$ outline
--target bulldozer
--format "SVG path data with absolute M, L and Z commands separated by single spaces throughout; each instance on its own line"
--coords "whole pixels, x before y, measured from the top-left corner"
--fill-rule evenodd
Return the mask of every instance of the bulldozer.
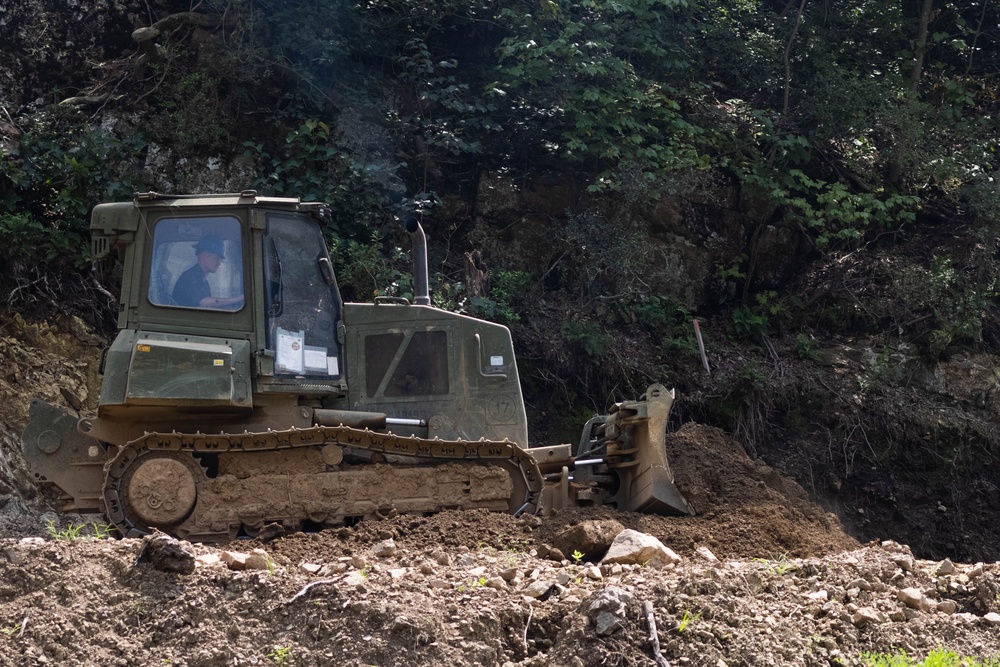
M 637 400 L 618 403 L 585 424 L 578 443 L 528 447 L 527 421 L 510 331 L 505 326 L 433 307 L 429 291 L 426 236 L 415 217 L 404 223 L 413 245 L 413 299 L 379 296 L 371 303 L 343 303 L 324 235 L 332 213 L 326 204 L 248 192 L 204 195 L 137 194 L 133 201 L 98 204 L 91 216 L 91 251 L 96 263 L 116 255 L 123 266 L 117 336 L 101 357 L 102 385 L 96 414 L 73 414 L 38 399 L 32 400 L 21 449 L 37 484 L 61 512 L 102 513 L 121 536 L 138 537 L 157 530 L 195 542 L 223 542 L 256 535 L 269 523 L 291 530 L 319 530 L 373 518 L 471 508 L 542 514 L 577 505 L 609 505 L 628 511 L 693 514 L 693 509 L 674 484 L 663 443 L 675 392 L 655 383 Z

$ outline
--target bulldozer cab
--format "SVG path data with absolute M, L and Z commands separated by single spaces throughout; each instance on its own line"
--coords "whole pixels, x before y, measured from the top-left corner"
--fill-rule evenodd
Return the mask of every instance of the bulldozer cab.
M 395 434 L 450 438 L 505 438 L 525 444 L 527 426 L 509 331 L 501 326 L 423 305 L 396 298 L 381 298 L 369 304 L 343 304 L 325 242 L 322 222 L 330 215 L 326 205 L 287 198 L 262 197 L 250 191 L 238 194 L 186 196 L 139 195 L 134 202 L 102 204 L 95 208 L 91 224 L 95 258 L 105 257 L 116 249 L 124 264 L 118 336 L 108 352 L 99 410 L 103 438 L 115 443 L 141 435 L 140 425 L 191 430 L 195 421 L 209 417 L 211 427 L 256 429 L 311 425 L 315 416 L 299 418 L 297 408 L 383 413 L 392 421 Z M 110 428 L 126 429 L 115 436 L 106 431 Z

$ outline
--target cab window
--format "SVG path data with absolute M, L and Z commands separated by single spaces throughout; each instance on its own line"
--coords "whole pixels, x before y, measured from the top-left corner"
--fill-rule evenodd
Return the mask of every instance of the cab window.
M 152 256 L 148 295 L 149 300 L 153 305 L 215 310 L 240 310 L 244 305 L 242 260 L 243 254 L 239 220 L 231 216 L 162 218 L 154 225 Z
M 275 375 L 282 375 L 336 378 L 341 376 L 343 369 L 341 347 L 337 337 L 337 326 L 340 316 L 340 301 L 322 232 L 313 220 L 300 214 L 269 213 L 263 239 L 264 267 L 264 302 L 267 325 L 267 347 L 275 352 Z

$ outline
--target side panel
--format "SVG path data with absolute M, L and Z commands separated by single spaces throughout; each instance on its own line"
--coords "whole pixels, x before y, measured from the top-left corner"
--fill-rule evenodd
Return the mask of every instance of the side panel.
M 527 423 L 509 330 L 502 326 L 430 307 L 393 304 L 344 304 L 344 318 L 347 329 L 346 356 L 348 360 L 350 409 L 385 413 L 391 418 L 418 420 L 427 424 L 427 436 L 447 439 L 508 439 L 523 447 L 527 447 Z

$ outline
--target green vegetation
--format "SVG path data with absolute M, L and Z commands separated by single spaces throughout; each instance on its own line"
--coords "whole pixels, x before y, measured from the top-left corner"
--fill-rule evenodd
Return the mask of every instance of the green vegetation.
M 684 610 L 683 614 L 677 625 L 676 630 L 678 634 L 682 634 L 695 622 L 702 616 L 702 612 L 693 613 L 689 610 Z
M 796 569 L 795 565 L 789 561 L 786 554 L 781 555 L 770 559 L 760 558 L 753 559 L 753 562 L 757 563 L 763 570 L 770 574 L 778 576 L 782 576 Z
M 77 524 L 71 523 L 64 529 L 60 529 L 52 518 L 45 521 L 47 531 L 52 539 L 57 540 L 76 540 L 81 538 L 81 532 L 86 526 L 86 524 Z
M 865 653 L 861 655 L 862 664 L 868 667 L 1000 667 L 1000 658 L 988 658 L 982 659 L 969 656 L 963 656 L 949 649 L 939 648 L 932 651 L 923 660 L 911 657 L 903 649 L 892 653 Z
M 457 586 L 458 592 L 472 591 L 478 588 L 481 588 L 486 585 L 487 579 L 484 575 L 480 577 L 469 580 L 466 584 Z
M 89 533 L 88 530 L 88 524 L 84 523 L 75 524 L 71 522 L 67 527 L 61 529 L 53 519 L 47 519 L 45 522 L 47 531 L 51 539 L 73 541 L 79 539 L 102 539 L 109 538 L 112 532 L 118 529 L 108 524 L 92 522 L 89 526 Z
M 268 652 L 267 657 L 272 663 L 280 667 L 286 666 L 292 664 L 292 648 L 288 646 L 274 646 L 271 651 Z

